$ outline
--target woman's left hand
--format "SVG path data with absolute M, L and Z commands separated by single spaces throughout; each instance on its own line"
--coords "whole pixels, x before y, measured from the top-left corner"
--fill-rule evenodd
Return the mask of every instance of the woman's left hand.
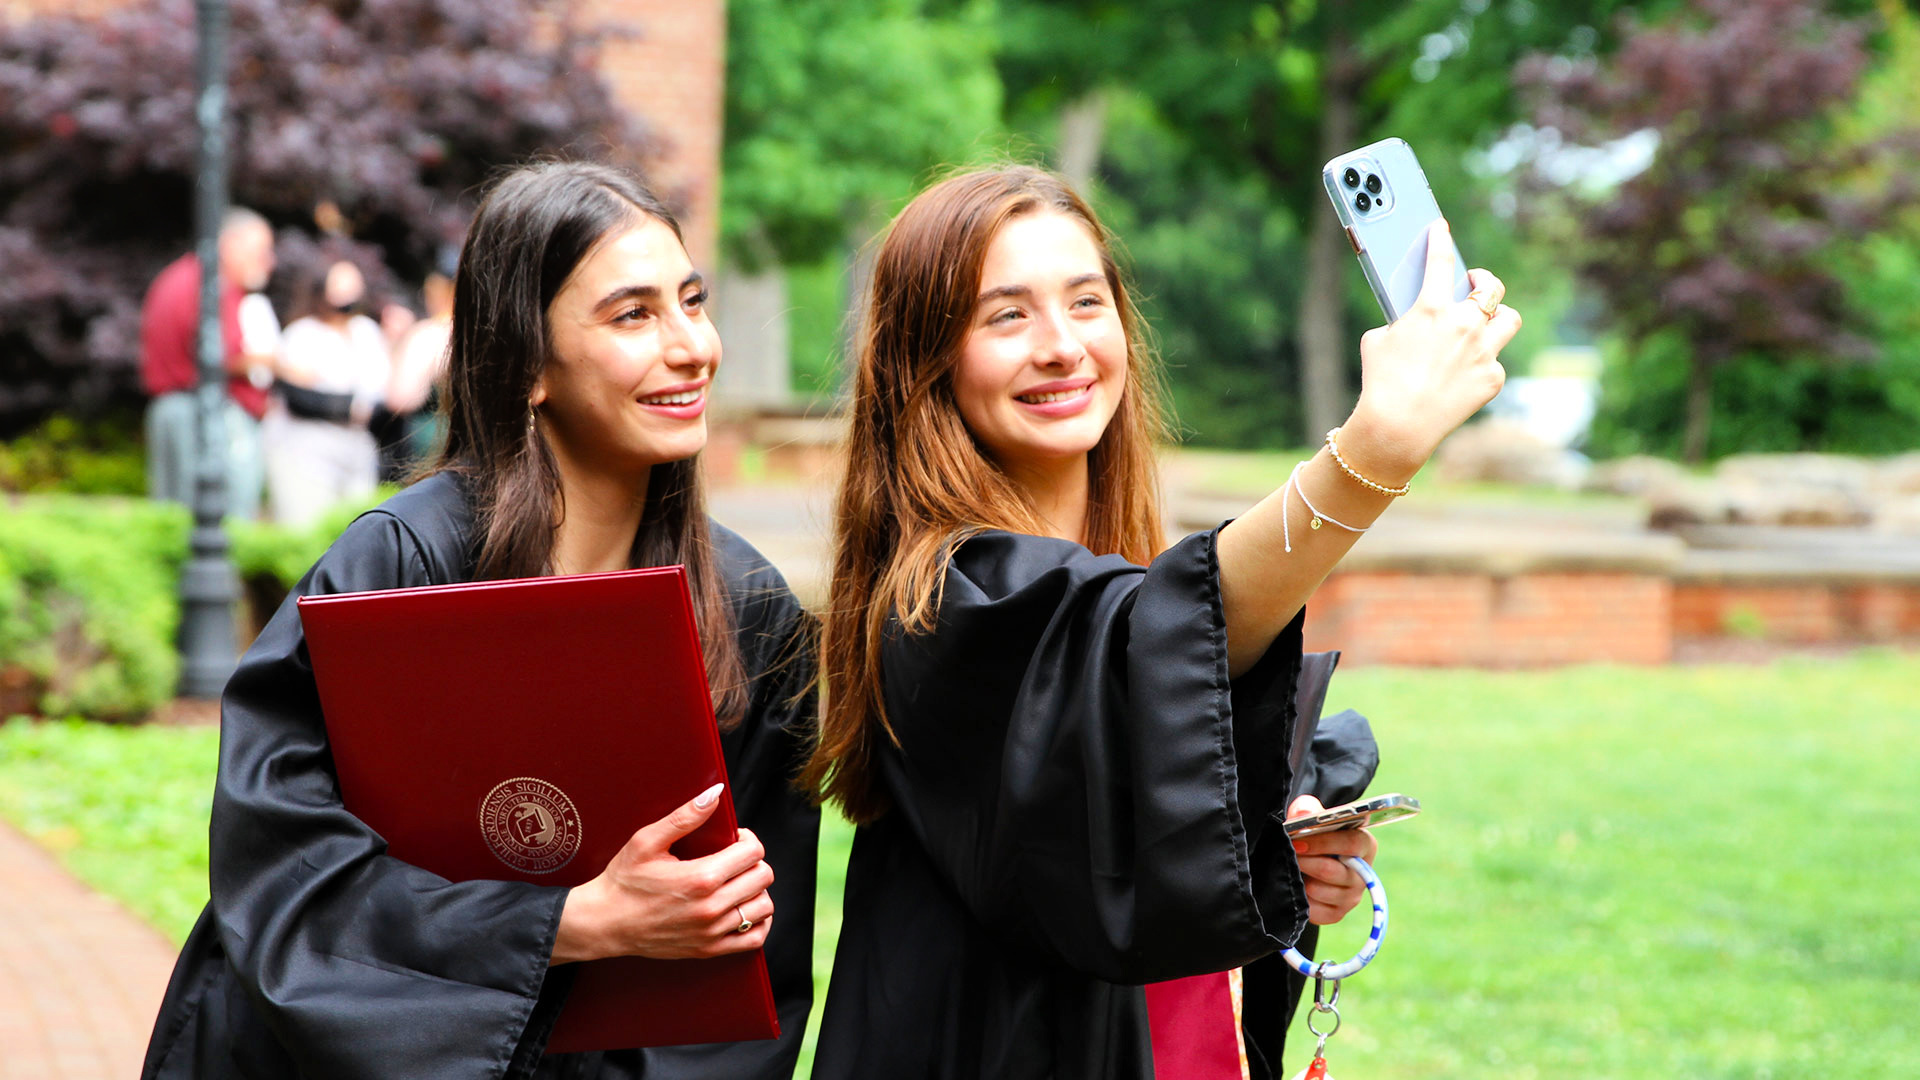
M 1377 854 L 1377 843 L 1371 833 L 1364 829 L 1347 829 L 1304 837 L 1293 842 L 1297 860 L 1305 882 L 1305 891 L 1309 904 L 1309 921 L 1316 925 L 1329 925 L 1339 922 L 1358 904 L 1366 892 L 1365 884 L 1357 873 L 1340 861 L 1340 856 L 1354 855 L 1371 865 Z M 1289 806 L 1288 820 L 1321 812 L 1325 808 L 1313 795 L 1302 795 Z

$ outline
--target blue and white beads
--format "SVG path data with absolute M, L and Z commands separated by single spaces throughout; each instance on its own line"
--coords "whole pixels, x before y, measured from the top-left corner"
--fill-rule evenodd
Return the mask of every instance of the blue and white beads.
M 1301 954 L 1296 948 L 1288 947 L 1281 954 L 1289 965 L 1306 976 L 1337 980 L 1349 977 L 1364 968 L 1378 953 L 1388 923 L 1388 906 L 1385 891 L 1377 875 L 1365 861 L 1353 856 L 1341 856 L 1342 861 L 1358 873 L 1364 882 L 1373 906 L 1373 920 L 1368 939 L 1354 957 L 1339 964 L 1319 964 Z

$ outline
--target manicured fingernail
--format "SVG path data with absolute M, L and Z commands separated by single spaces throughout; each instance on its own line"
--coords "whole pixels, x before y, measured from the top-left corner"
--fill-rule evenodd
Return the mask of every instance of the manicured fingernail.
M 703 792 L 694 799 L 694 805 L 700 809 L 706 809 L 714 804 L 723 788 L 724 784 L 716 784 Z
M 1307 849 L 1307 848 L 1304 842 L 1297 841 L 1293 843 L 1293 847 L 1296 853 L 1304 853 Z

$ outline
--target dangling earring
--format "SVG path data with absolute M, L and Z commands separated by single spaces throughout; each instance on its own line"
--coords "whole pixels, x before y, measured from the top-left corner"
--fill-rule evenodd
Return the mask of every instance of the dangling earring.
M 526 417 L 526 431 L 529 436 L 535 434 L 536 424 L 536 415 L 534 403 L 529 399 Z

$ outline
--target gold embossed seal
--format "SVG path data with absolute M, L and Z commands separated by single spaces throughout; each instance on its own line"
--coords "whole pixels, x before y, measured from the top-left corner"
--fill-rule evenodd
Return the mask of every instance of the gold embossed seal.
M 481 802 L 479 817 L 482 835 L 490 850 L 505 864 L 523 872 L 537 874 L 550 873 L 566 865 L 580 849 L 582 823 L 569 797 L 555 785 L 533 777 L 516 777 L 496 785 Z

